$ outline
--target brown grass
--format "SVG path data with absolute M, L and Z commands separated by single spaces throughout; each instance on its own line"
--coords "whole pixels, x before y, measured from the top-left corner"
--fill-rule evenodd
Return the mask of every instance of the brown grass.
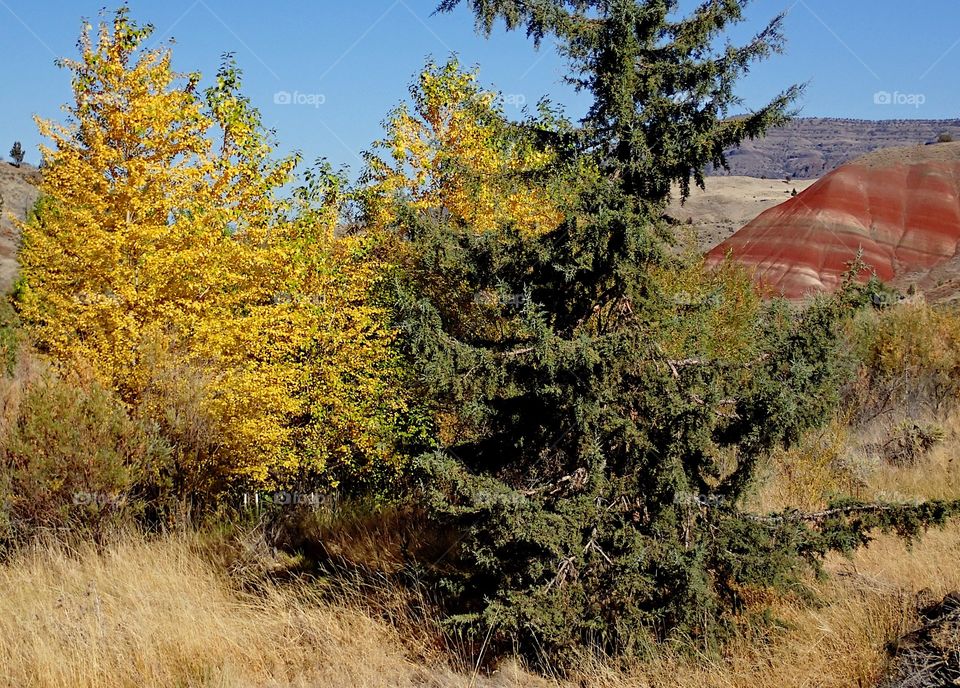
M 911 629 L 915 615 L 918 591 L 925 588 L 922 598 L 940 596 L 960 586 L 960 574 L 955 563 L 960 552 L 960 527 L 933 533 L 912 549 L 892 538 L 881 537 L 870 548 L 849 560 L 835 558 L 828 564 L 832 577 L 816 589 L 825 604 L 820 606 L 781 604 L 773 612 L 787 626 L 764 643 L 742 643 L 729 647 L 725 657 L 694 660 L 665 652 L 661 657 L 626 673 L 595 667 L 588 672 L 590 685 L 606 688 L 649 687 L 682 688 L 751 688 L 756 686 L 845 688 L 851 686 L 875 686 L 888 665 L 887 645 Z
M 919 589 L 932 598 L 960 587 L 960 527 L 929 535 L 912 549 L 886 536 L 851 560 L 836 558 L 827 564 L 833 575 L 818 587 L 823 606 L 780 603 L 774 613 L 786 626 L 764 642 L 734 644 L 723 657 L 690 658 L 664 650 L 659 657 L 629 669 L 613 669 L 600 662 L 585 664 L 577 681 L 567 684 L 534 677 L 510 662 L 487 678 L 411 659 L 419 654 L 393 626 L 376 620 L 346 599 L 339 603 L 322 600 L 317 591 L 303 586 L 268 586 L 256 594 L 241 592 L 197 553 L 196 545 L 183 535 L 150 542 L 134 536 L 98 552 L 92 545 L 70 550 L 58 545 L 39 546 L 0 567 L 0 685 L 52 688 L 170 686 L 433 686 L 437 688 L 578 685 L 617 688 L 656 686 L 683 688 L 777 686 L 872 686 L 887 666 L 886 646 L 907 631 L 912 623 Z
M 391 629 L 352 609 L 319 601 L 307 588 L 270 588 L 257 595 L 238 593 L 180 538 L 151 543 L 133 539 L 97 552 L 89 545 L 70 552 L 56 545 L 35 549 L 0 567 L 0 685 L 53 688 L 169 686 L 342 686 L 413 685 L 418 669 L 405 658 L 398 639 Z

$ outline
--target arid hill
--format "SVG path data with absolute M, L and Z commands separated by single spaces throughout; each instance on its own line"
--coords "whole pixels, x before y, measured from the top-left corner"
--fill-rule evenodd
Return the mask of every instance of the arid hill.
M 764 138 L 746 142 L 739 148 L 728 152 L 730 172 L 716 171 L 720 175 L 728 175 L 775 179 L 811 179 L 818 178 L 847 162 L 879 149 L 929 144 L 936 141 L 941 134 L 948 134 L 960 142 L 960 120 L 864 120 L 821 118 L 797 118 L 784 127 L 770 131 Z
M 790 199 L 793 192 L 801 192 L 812 184 L 814 180 L 796 180 L 788 183 L 778 179 L 761 179 L 746 177 L 723 177 L 715 176 L 706 178 L 704 191 L 694 187 L 685 204 L 680 202 L 677 188 L 667 212 L 677 224 L 676 233 L 683 248 L 696 245 L 702 253 L 707 251 L 726 239 L 763 212 Z
M 730 252 L 734 258 L 754 271 L 759 282 L 791 299 L 836 288 L 848 262 L 862 249 L 864 258 L 880 278 L 904 289 L 914 284 L 935 300 L 953 299 L 960 286 L 960 142 L 881 151 L 838 168 L 795 197 L 767 211 L 708 253 L 710 261 L 717 261 Z
M 2 215 L 0 215 L 0 291 L 4 291 L 10 287 L 16 273 L 16 253 L 19 234 L 14 225 L 14 218 L 23 219 L 38 197 L 37 185 L 40 177 L 38 168 L 23 163 L 19 168 L 5 162 L 0 162 L 0 198 L 2 198 Z

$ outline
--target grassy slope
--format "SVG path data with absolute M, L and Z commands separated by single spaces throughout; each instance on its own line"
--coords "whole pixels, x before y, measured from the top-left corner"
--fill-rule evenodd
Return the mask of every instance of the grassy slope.
M 356 600 L 323 598 L 317 588 L 266 585 L 254 593 L 242 591 L 207 554 L 196 536 L 170 536 L 148 542 L 135 535 L 99 551 L 92 545 L 69 551 L 58 545 L 39 546 L 0 567 L 0 684 L 43 687 L 210 686 L 560 686 L 507 665 L 492 677 L 477 677 L 467 669 L 456 672 L 445 666 L 418 633 L 405 632 L 375 617 Z M 852 559 L 834 558 L 827 567 L 834 575 L 816 585 L 825 604 L 814 606 L 786 600 L 773 601 L 776 614 L 786 625 L 767 642 L 735 644 L 724 657 L 676 657 L 665 649 L 659 658 L 623 671 L 597 665 L 583 667 L 584 685 L 618 688 L 629 686 L 832 686 L 873 685 L 886 669 L 886 646 L 911 628 L 917 604 L 960 587 L 960 527 L 930 534 L 913 548 L 885 536 Z M 950 459 L 960 448 L 959 424 L 954 416 L 946 442 L 935 451 L 923 469 L 878 467 L 862 489 L 875 495 L 897 486 L 902 497 L 958 495 L 960 468 Z M 758 497 L 769 505 L 782 501 L 785 488 L 773 486 Z

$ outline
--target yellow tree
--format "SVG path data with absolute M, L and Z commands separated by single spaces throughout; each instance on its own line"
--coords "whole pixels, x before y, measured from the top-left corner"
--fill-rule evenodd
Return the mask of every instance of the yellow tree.
M 239 72 L 228 59 L 203 97 L 197 93 L 198 75 L 179 76 L 172 71 L 170 49 L 141 50 L 152 28 L 133 23 L 124 8 L 92 39 L 89 25 L 80 37 L 81 58 L 61 61 L 72 73 L 74 97 L 67 124 L 37 121 L 52 145 L 44 148 L 43 199 L 33 218 L 23 226 L 18 305 L 40 348 L 67 365 L 83 362 L 122 393 L 132 407 L 156 420 L 180 448 L 180 479 L 185 487 L 207 491 L 237 478 L 259 485 L 337 479 L 392 463 L 389 423 L 404 406 L 392 395 L 393 358 L 382 312 L 370 302 L 378 267 L 356 238 L 336 238 L 338 195 L 301 192 L 296 201 L 278 198 L 278 190 L 289 181 L 297 159 L 271 160 L 273 149 L 256 111 L 240 93 Z M 378 394 L 383 407 L 370 409 Z
M 428 64 L 411 90 L 412 106 L 400 105 L 386 121 L 387 137 L 375 145 L 384 155 L 368 155 L 370 189 L 369 220 L 374 226 L 387 226 L 396 220 L 394 200 L 403 200 L 409 208 L 428 212 L 443 212 L 479 232 L 511 226 L 522 235 L 539 234 L 554 229 L 562 219 L 548 186 L 536 180 L 537 173 L 545 170 L 553 159 L 552 153 L 534 145 L 510 126 L 497 94 L 479 88 L 476 72 L 463 71 L 455 58 L 442 65 Z

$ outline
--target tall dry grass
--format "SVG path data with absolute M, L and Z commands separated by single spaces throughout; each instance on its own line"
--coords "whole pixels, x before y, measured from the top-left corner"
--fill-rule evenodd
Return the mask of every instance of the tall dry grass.
M 910 629 L 920 589 L 924 600 L 960 588 L 960 527 L 929 535 L 913 548 L 886 536 L 850 560 L 835 558 L 827 564 L 833 576 L 816 586 L 822 605 L 777 602 L 773 613 L 783 624 L 763 641 L 744 641 L 731 645 L 723 656 L 692 657 L 663 648 L 657 657 L 631 667 L 615 667 L 600 661 L 585 661 L 578 675 L 566 681 L 533 676 L 509 662 L 491 677 L 415 659 L 420 654 L 394 626 L 375 619 L 352 600 L 331 601 L 303 584 L 259 586 L 257 593 L 242 592 L 201 555 L 188 535 L 150 541 L 134 536 L 100 550 L 88 544 L 70 550 L 61 545 L 36 546 L 0 566 L 0 685 L 45 688 L 119 688 L 147 686 L 299 687 L 314 686 L 416 686 L 440 688 L 490 688 L 563 686 L 713 688 L 874 686 L 887 667 L 887 645 Z
M 70 551 L 61 545 L 37 546 L 0 566 L 0 685 L 51 688 L 174 686 L 343 686 L 417 685 L 418 668 L 405 658 L 399 640 L 393 630 L 353 609 L 321 601 L 316 593 L 303 586 L 262 588 L 257 594 L 241 593 L 193 551 L 188 542 L 177 537 L 150 543 L 135 537 L 100 550 L 86 544 Z

